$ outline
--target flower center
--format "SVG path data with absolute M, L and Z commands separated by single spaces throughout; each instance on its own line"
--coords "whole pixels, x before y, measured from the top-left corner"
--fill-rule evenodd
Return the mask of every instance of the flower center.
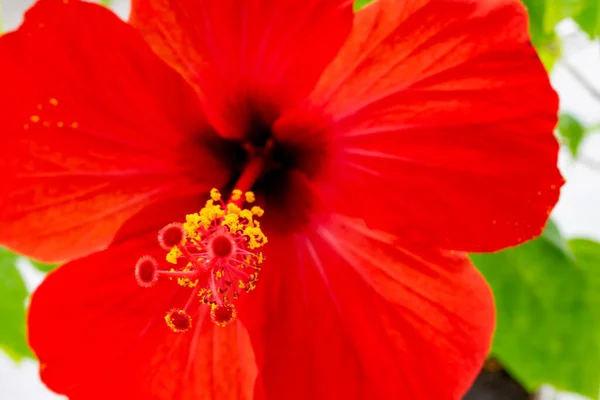
M 233 190 L 229 203 L 224 203 L 218 190 L 213 188 L 209 199 L 199 213 L 187 215 L 185 223 L 170 223 L 159 231 L 158 240 L 161 247 L 168 251 L 166 261 L 174 265 L 171 269 L 160 269 L 157 261 L 149 256 L 142 256 L 136 264 L 135 273 L 138 284 L 146 288 L 154 286 L 160 277 L 167 277 L 182 287 L 190 290 L 189 300 L 183 308 L 169 310 L 165 316 L 166 325 L 174 332 L 184 332 L 190 329 L 192 325 L 191 309 L 197 302 L 210 307 L 211 321 L 220 326 L 226 326 L 236 318 L 237 311 L 233 302 L 243 293 L 249 292 L 255 289 L 264 255 L 257 250 L 268 242 L 262 231 L 258 220 L 265 212 L 259 207 L 255 206 L 244 210 L 237 204 L 254 202 L 254 195 L 251 191 L 244 193 L 240 190 Z

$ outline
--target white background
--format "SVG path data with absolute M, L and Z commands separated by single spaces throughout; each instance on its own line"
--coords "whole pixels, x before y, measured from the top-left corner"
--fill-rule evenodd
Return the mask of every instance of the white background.
M 561 155 L 560 165 L 567 180 L 561 195 L 561 199 L 554 212 L 554 216 L 559 226 L 568 237 L 586 237 L 600 241 L 600 135 L 589 135 L 582 145 L 583 161 L 574 162 L 565 150 Z M 39 380 L 36 363 L 32 361 L 25 361 L 17 365 L 0 352 L 0 400 L 48 400 L 65 399 L 48 391 Z M 560 62 L 553 72 L 552 80 L 561 97 L 561 107 L 578 116 L 589 124 L 597 124 L 600 120 L 600 101 L 592 97 L 586 89 L 581 86 L 563 66 Z M 574 24 L 567 21 L 560 25 L 559 34 L 566 39 L 565 52 L 568 56 L 569 63 L 579 70 L 593 85 L 600 89 L 600 43 L 590 43 L 576 28 Z M 16 29 L 21 22 L 24 11 L 31 6 L 34 0 L 0 0 L 2 11 L 2 25 L 5 31 Z M 30 289 L 34 288 L 43 277 L 28 265 L 23 265 L 22 269 Z M 113 0 L 113 8 L 123 19 L 127 17 L 129 10 L 128 0 Z M 555 396 L 551 389 L 545 389 L 543 398 L 565 400 L 578 398 L 567 395 Z M 539 99 L 524 99 L 524 101 L 536 101 Z

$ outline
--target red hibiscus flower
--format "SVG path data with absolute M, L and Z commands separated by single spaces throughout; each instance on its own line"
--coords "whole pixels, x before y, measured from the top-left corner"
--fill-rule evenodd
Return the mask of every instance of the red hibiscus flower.
M 492 251 L 527 240 L 540 234 L 563 181 L 556 167 L 557 145 L 552 133 L 556 122 L 557 98 L 528 38 L 526 12 L 517 0 L 378 0 L 355 14 L 348 0 L 134 0 L 130 25 L 101 7 L 73 0 L 42 0 L 28 13 L 21 29 L 0 39 L 2 173 L 0 242 L 17 251 L 48 261 L 72 260 L 50 275 L 33 296 L 29 318 L 29 341 L 41 362 L 41 377 L 50 388 L 73 399 L 458 399 L 468 389 L 488 351 L 494 324 L 494 308 L 488 287 L 463 251 Z

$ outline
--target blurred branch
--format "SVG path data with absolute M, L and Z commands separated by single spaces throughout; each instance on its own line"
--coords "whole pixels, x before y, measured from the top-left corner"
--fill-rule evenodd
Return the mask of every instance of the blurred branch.
M 595 124 L 586 128 L 586 132 L 589 133 L 595 132 L 596 131 L 600 131 L 600 123 L 596 124 Z
M 563 57 L 567 56 L 571 56 L 580 53 L 580 52 L 589 48 L 589 43 L 585 35 L 578 31 L 574 31 L 576 32 L 571 32 L 559 38 L 562 43 L 562 50 L 567 52 L 563 53 Z
M 534 399 L 521 384 L 514 379 L 504 368 L 498 361 L 492 358 L 487 360 L 480 374 L 470 390 L 466 395 L 463 400 L 504 400 L 508 399 L 515 400 L 527 400 Z
M 590 95 L 600 102 L 600 91 L 591 83 L 587 79 L 582 73 L 565 59 L 563 58 L 561 61 L 561 63 L 566 70 L 577 80 L 579 84 L 587 90 Z
M 600 172 L 600 161 L 598 161 L 584 155 L 580 155 L 577 159 L 578 162 L 586 167 L 595 171 L 596 171 Z

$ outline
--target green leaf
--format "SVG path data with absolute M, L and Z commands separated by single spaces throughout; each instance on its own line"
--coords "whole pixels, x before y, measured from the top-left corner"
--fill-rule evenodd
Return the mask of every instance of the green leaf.
M 560 115 L 558 131 L 562 140 L 568 147 L 574 158 L 578 156 L 579 149 L 586 131 L 585 129 L 578 119 L 570 114 L 564 113 Z
M 112 5 L 112 0 L 100 0 L 100 4 L 107 7 L 110 7 L 111 3 Z
M 17 256 L 7 250 L 0 248 L 0 348 L 6 352 L 10 357 L 17 361 L 25 357 L 32 357 L 32 354 L 28 347 L 26 342 L 25 323 L 25 303 L 28 293 L 22 278 L 16 266 Z
M 539 42 L 536 48 L 539 56 L 547 71 L 551 72 L 555 64 L 562 55 L 562 45 L 558 37 L 555 33 L 549 33 L 551 34 L 546 34 L 540 37 Z
M 568 242 L 562 235 L 558 227 L 553 220 L 549 220 L 541 236 L 543 238 L 550 243 L 563 252 L 563 254 L 572 260 L 576 259 L 575 258 L 569 246 Z
M 600 3 L 596 0 L 585 0 L 585 4 L 582 8 L 580 12 L 574 15 L 574 19 L 578 24 L 581 29 L 591 38 L 594 38 L 600 36 Z
M 532 40 L 544 65 L 548 71 L 551 71 L 555 63 L 561 55 L 561 44 L 557 36 L 554 31 L 555 24 L 563 18 L 565 10 L 562 6 L 557 11 L 548 5 L 560 2 L 582 1 L 584 0 L 522 0 L 528 11 L 529 17 L 529 29 Z
M 598 398 L 600 378 L 600 339 L 595 322 L 599 314 L 598 303 L 591 300 L 596 293 L 600 293 L 600 285 L 590 286 L 587 272 L 577 265 L 577 255 L 570 252 L 556 227 L 551 223 L 542 236 L 523 245 L 493 254 L 472 255 L 472 260 L 487 279 L 495 295 L 497 310 L 497 328 L 491 352 L 532 393 L 543 384 L 550 384 L 562 390 L 580 393 L 593 398 Z
M 32 259 L 28 259 L 34 267 L 38 270 L 42 272 L 47 273 L 53 270 L 57 267 L 58 267 L 58 264 L 46 264 Z
M 586 8 L 587 0 L 546 0 L 545 11 L 543 22 L 544 32 L 549 33 L 555 32 L 554 31 L 556 24 L 565 19 L 576 15 Z
M 586 239 L 573 239 L 568 242 L 569 247 L 577 260 L 577 265 L 581 271 L 586 275 L 586 281 L 584 286 L 586 294 L 590 297 L 588 299 L 589 303 L 596 306 L 600 305 L 600 243 Z M 596 333 L 600 335 L 600 311 L 594 321 L 596 324 Z
M 577 259 L 577 264 L 580 269 L 586 276 L 586 283 L 585 288 L 590 289 L 585 292 L 590 295 L 589 300 L 591 304 L 600 305 L 600 291 L 597 289 L 600 288 L 600 243 L 586 239 L 573 239 L 568 242 L 570 249 Z M 600 318 L 596 318 L 595 322 L 597 323 L 596 327 L 600 329 Z M 600 312 L 598 316 L 600 317 Z M 600 333 L 598 330 L 596 332 Z
M 375 0 L 355 0 L 354 6 L 354 10 L 358 10 L 363 7 Z
M 539 48 L 542 42 L 546 41 L 546 30 L 544 29 L 546 10 L 546 0 L 522 0 L 528 11 L 529 15 L 530 24 L 529 28 L 533 43 Z

